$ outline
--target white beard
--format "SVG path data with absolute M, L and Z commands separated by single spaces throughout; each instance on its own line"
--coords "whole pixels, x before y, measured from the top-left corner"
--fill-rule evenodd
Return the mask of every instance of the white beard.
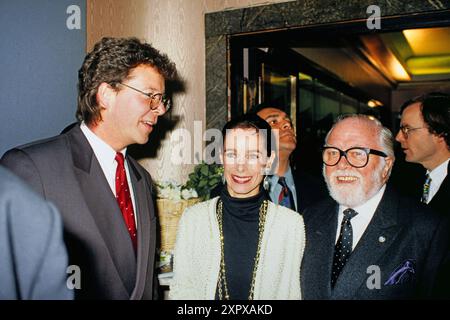
M 384 163 L 380 161 L 380 166 L 372 172 L 372 181 L 368 181 L 356 170 L 351 169 L 343 170 L 336 170 L 328 177 L 325 172 L 325 164 L 323 168 L 323 174 L 331 197 L 341 205 L 354 208 L 365 203 L 379 191 L 383 185 L 381 173 Z M 352 183 L 346 184 L 338 184 L 336 177 L 338 176 L 353 176 L 358 178 L 358 180 Z M 368 183 L 372 183 L 372 187 L 365 193 L 364 186 Z

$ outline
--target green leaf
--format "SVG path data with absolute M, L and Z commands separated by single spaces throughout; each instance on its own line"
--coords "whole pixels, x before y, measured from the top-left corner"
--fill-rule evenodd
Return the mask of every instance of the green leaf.
M 209 186 L 213 187 L 218 184 L 220 180 L 218 178 L 214 178 L 210 180 L 209 181 Z
M 205 176 L 209 176 L 208 175 L 209 170 L 207 165 L 203 166 L 201 168 L 201 174 Z

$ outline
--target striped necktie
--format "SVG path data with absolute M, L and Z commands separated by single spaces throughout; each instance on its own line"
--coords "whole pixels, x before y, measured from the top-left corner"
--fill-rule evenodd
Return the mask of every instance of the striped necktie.
M 287 185 L 285 178 L 286 177 L 279 177 L 278 183 L 282 186 L 282 189 L 279 195 L 278 200 L 278 204 L 286 207 L 290 209 L 295 211 L 295 204 L 293 196 L 291 191 Z
M 426 177 L 423 187 L 423 191 L 421 201 L 422 203 L 427 204 L 428 202 L 429 193 L 430 189 L 430 185 L 432 180 L 428 173 L 427 172 Z

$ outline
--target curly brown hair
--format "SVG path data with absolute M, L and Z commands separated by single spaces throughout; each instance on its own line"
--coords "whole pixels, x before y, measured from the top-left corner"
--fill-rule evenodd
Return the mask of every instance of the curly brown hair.
M 166 80 L 172 80 L 176 78 L 177 73 L 175 64 L 170 60 L 166 54 L 161 53 L 156 49 L 147 43 L 143 43 L 138 39 L 133 37 L 129 38 L 119 38 L 105 37 L 96 43 L 92 51 L 87 54 L 83 63 L 78 72 L 78 104 L 76 116 L 79 121 L 84 121 L 88 124 L 96 123 L 101 120 L 100 108 L 97 103 L 96 94 L 101 83 L 107 83 L 114 87 L 119 83 L 126 79 L 132 70 L 142 64 L 151 66 L 157 69 Z

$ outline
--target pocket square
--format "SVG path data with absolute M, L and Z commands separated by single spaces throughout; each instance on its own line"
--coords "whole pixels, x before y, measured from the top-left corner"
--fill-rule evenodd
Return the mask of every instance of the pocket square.
M 384 284 L 385 285 L 395 285 L 405 283 L 405 282 L 410 281 L 415 273 L 415 264 L 413 260 L 408 259 L 402 264 L 394 270 L 387 280 Z

